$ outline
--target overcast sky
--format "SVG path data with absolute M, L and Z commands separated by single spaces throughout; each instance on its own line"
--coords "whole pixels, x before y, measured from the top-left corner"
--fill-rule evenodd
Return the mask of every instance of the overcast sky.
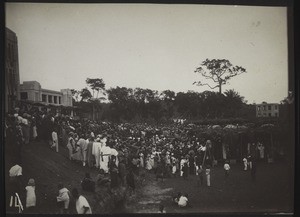
M 201 77 L 193 72 L 205 58 L 228 59 L 233 64 L 246 68 L 247 73 L 234 78 L 223 89 L 236 89 L 249 103 L 278 102 L 287 96 L 288 87 L 287 42 L 287 11 L 285 7 L 221 6 L 206 5 L 118 4 L 86 4 L 6 3 L 6 26 L 16 33 L 18 38 L 20 81 L 36 80 L 41 83 L 42 88 L 57 90 L 68 88 L 81 89 L 86 86 L 85 78 L 102 78 L 105 82 L 107 88 L 121 86 L 133 88 L 138 87 L 154 89 L 160 91 L 168 89 L 178 92 L 192 90 L 201 92 L 210 88 L 191 85 Z

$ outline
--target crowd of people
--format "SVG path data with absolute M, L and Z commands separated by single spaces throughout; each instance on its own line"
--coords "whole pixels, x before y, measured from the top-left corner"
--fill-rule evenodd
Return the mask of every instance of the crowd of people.
M 217 163 L 212 150 L 217 139 L 208 136 L 200 137 L 182 123 L 176 123 L 160 125 L 129 123 L 121 123 L 99 122 L 88 120 L 78 120 L 71 117 L 33 109 L 24 111 L 17 108 L 13 114 L 7 114 L 5 124 L 6 154 L 14 164 L 10 172 L 11 184 L 20 187 L 13 189 L 10 200 L 18 200 L 18 204 L 22 203 L 16 194 L 22 188 L 17 178 L 22 175 L 22 165 L 21 151 L 23 147 L 36 140 L 46 143 L 53 151 L 58 152 L 67 148 L 67 160 L 81 163 L 83 168 L 88 167 L 93 168 L 98 171 L 97 181 L 92 180 L 88 173 L 82 182 L 82 190 L 95 191 L 95 185 L 111 188 L 122 186 L 127 187 L 133 193 L 135 189 L 135 177 L 142 177 L 145 172 L 154 173 L 156 178 L 179 177 L 187 179 L 189 175 L 198 175 L 198 186 L 204 185 L 211 186 L 210 174 L 212 169 Z M 78 213 L 93 213 L 85 197 L 79 194 L 77 189 L 72 189 L 72 194 L 63 184 L 59 182 L 58 189 L 59 194 L 57 198 L 61 213 L 68 213 L 70 197 L 74 197 L 76 201 L 76 209 Z M 261 143 L 248 142 L 248 151 L 243 160 L 244 170 L 251 169 L 252 177 L 255 181 L 256 158 L 264 157 L 261 153 L 264 148 Z M 30 179 L 26 188 L 27 193 L 26 208 L 31 212 L 35 204 L 34 179 Z M 188 195 L 181 194 L 174 200 L 179 207 L 187 207 Z M 226 178 L 228 177 L 230 168 L 229 161 L 225 159 L 224 169 Z

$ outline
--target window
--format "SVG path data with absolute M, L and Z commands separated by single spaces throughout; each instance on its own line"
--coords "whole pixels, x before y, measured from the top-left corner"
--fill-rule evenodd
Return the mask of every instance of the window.
M 58 100 L 59 98 L 59 104 L 61 104 L 61 97 L 59 95 Z
M 278 118 L 278 113 L 274 113 L 276 118 L 277 116 Z
M 52 96 L 50 95 L 48 95 L 48 103 L 52 103 L 53 101 L 52 100 Z
M 47 102 L 47 95 L 43 94 L 42 95 L 42 102 Z
M 274 107 L 276 111 L 278 108 L 278 106 L 276 105 Z
M 57 104 L 57 96 L 54 96 L 54 103 Z
M 39 93 L 36 92 L 35 95 L 35 101 L 39 101 Z
M 271 115 L 273 114 L 269 113 L 269 117 L 273 116 Z
M 21 100 L 27 100 L 28 98 L 28 93 L 26 92 L 21 92 L 20 95 Z
M 257 109 L 257 111 L 260 111 L 260 106 L 258 106 Z
M 271 105 L 268 105 L 268 110 L 271 110 Z
M 266 106 L 264 104 L 263 109 L 265 112 L 266 110 Z

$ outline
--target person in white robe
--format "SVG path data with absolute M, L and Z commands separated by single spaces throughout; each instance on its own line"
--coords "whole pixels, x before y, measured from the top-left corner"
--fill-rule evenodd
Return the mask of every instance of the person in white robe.
M 67 146 L 67 147 L 69 151 L 69 159 L 72 160 L 72 159 L 73 151 L 74 153 L 76 147 L 75 146 L 75 140 L 73 138 L 73 134 L 74 136 L 73 132 L 70 132 L 69 135 Z
M 93 144 L 92 151 L 92 155 L 94 155 L 96 164 L 95 163 L 96 168 L 99 168 L 100 164 L 100 157 L 101 145 L 100 140 L 98 137 L 95 142 Z
M 140 167 L 143 168 L 144 168 L 144 155 L 141 151 L 139 154 L 140 162 Z
M 80 150 L 79 150 L 81 155 L 81 159 L 84 167 L 86 165 L 87 155 L 87 148 L 88 142 L 83 138 L 82 138 L 84 136 L 81 136 L 81 137 L 78 141 L 77 144 L 79 146 Z
M 152 170 L 154 167 L 155 162 L 154 159 L 155 155 L 153 154 L 150 155 L 149 163 L 151 167 Z
M 52 143 L 51 148 L 55 148 L 55 151 L 58 152 L 58 137 L 56 131 L 53 131 L 52 134 Z
M 106 147 L 106 143 L 107 139 L 105 138 L 104 137 L 101 141 L 100 159 L 100 169 L 103 169 L 105 173 L 108 173 L 109 171 L 108 163 L 109 163 L 110 156 L 111 152 L 111 148 L 107 146 Z
M 244 157 L 243 160 L 244 167 L 244 171 L 247 171 L 248 167 L 248 161 L 246 157 Z
M 187 162 L 186 159 L 182 158 L 180 162 L 180 176 L 183 176 L 183 168 L 185 163 Z

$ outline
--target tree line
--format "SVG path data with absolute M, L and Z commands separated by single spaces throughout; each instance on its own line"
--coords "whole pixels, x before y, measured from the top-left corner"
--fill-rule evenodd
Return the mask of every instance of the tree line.
M 175 93 L 173 90 L 165 90 L 161 92 L 154 90 L 139 88 L 134 89 L 125 87 L 117 87 L 106 90 L 103 79 L 97 78 L 87 78 L 86 81 L 87 86 L 81 90 L 72 90 L 75 105 L 83 111 L 93 113 L 93 120 L 95 111 L 105 110 L 102 118 L 115 121 L 125 120 L 130 121 L 135 120 L 139 121 L 152 120 L 158 121 L 163 120 L 169 120 L 173 118 L 188 119 L 205 119 L 239 117 L 245 117 L 251 115 L 250 109 L 243 97 L 239 95 L 239 93 L 232 89 L 222 93 L 222 86 L 227 84 L 230 79 L 247 71 L 242 66 L 234 66 L 229 60 L 223 59 L 206 59 L 201 64 L 201 66 L 196 68 L 194 72 L 199 73 L 202 78 L 216 84 L 214 85 L 208 82 L 196 81 L 193 84 L 200 86 L 207 86 L 213 89 L 218 88 L 219 92 L 205 91 L 200 93 L 192 91 Z M 103 103 L 103 99 L 108 99 L 110 102 Z
M 192 91 L 175 93 L 173 90 L 165 90 L 161 92 L 155 90 L 140 88 L 114 87 L 106 90 L 104 81 L 101 79 L 95 79 L 87 78 L 86 81 L 87 86 L 81 90 L 72 90 L 74 105 L 80 110 L 84 112 L 96 112 L 102 110 L 102 119 L 114 121 L 145 121 L 149 120 L 160 121 L 167 121 L 175 118 L 186 119 L 203 119 L 226 118 L 234 118 L 241 117 L 246 118 L 251 114 L 249 106 L 242 96 L 236 91 L 232 89 L 227 90 L 223 93 L 209 91 L 199 92 Z M 252 114 L 253 116 L 253 107 Z

